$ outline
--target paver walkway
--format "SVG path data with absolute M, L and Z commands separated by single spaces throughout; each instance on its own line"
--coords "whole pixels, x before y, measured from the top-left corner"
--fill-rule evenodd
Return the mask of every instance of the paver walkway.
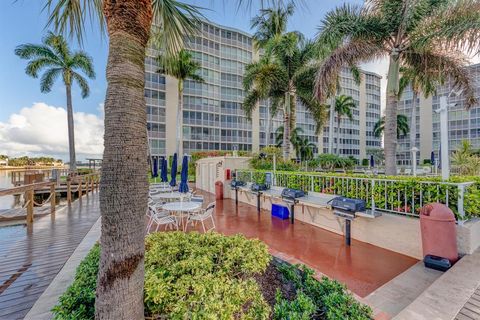
M 92 193 L 87 197 L 83 197 L 81 201 L 75 201 L 71 206 L 57 212 L 54 219 L 49 216 L 36 219 L 31 228 L 21 226 L 0 228 L 0 319 L 23 319 L 38 298 L 44 291 L 100 216 L 98 193 Z

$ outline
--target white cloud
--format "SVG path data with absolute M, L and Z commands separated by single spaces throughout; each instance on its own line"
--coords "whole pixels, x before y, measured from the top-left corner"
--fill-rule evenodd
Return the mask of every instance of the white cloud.
M 12 114 L 6 122 L 0 122 L 0 154 L 7 154 L 11 156 L 18 156 L 27 155 L 31 156 L 40 155 L 47 155 L 68 160 L 68 144 L 67 113 L 65 108 L 50 106 L 44 103 L 34 103 L 31 107 L 27 107 L 22 109 L 17 113 Z M 94 114 L 90 114 L 82 112 L 74 112 L 75 143 L 77 160 L 81 160 L 87 157 L 101 157 L 103 150 L 103 137 L 104 127 L 102 118 Z

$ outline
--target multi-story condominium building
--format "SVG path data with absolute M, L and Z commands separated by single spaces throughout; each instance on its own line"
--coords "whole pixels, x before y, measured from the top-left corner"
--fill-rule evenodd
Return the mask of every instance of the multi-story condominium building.
M 447 99 L 449 104 L 448 115 L 449 145 L 450 152 L 456 150 L 463 140 L 468 140 L 476 150 L 480 147 L 480 105 L 478 104 L 468 110 L 465 107 L 465 99 L 463 95 L 458 96 L 454 94 L 450 95 L 453 89 L 453 82 L 449 81 L 444 85 L 438 86 L 436 94 L 432 97 L 425 97 L 421 94 L 417 99 L 416 110 L 416 146 L 419 150 L 417 156 L 417 164 L 423 163 L 423 159 L 429 159 L 432 151 L 435 153 L 436 159 L 439 159 L 440 141 L 440 115 L 434 111 L 439 108 L 440 96 L 451 96 Z M 411 152 L 410 133 L 405 136 L 400 138 L 397 153 L 397 163 L 401 165 L 411 165 Z M 411 124 L 411 117 L 413 101 L 413 94 L 410 88 L 407 88 L 400 100 L 399 105 L 399 113 L 404 114 L 408 119 Z M 476 97 L 480 100 L 480 64 L 476 64 L 468 67 L 472 79 L 474 83 Z
M 244 99 L 243 82 L 243 75 L 246 65 L 259 58 L 259 53 L 254 49 L 252 36 L 242 31 L 208 22 L 203 22 L 200 33 L 187 39 L 186 46 L 201 66 L 201 75 L 205 80 L 204 84 L 186 79 L 184 84 L 182 129 L 183 133 L 183 143 L 181 153 L 191 153 L 197 151 L 222 150 L 242 150 L 255 152 L 267 144 L 267 130 L 270 131 L 269 145 L 275 143 L 274 133 L 279 126 L 283 125 L 282 111 L 272 117 L 268 112 L 267 102 L 262 103 L 253 113 L 250 121 L 241 108 Z M 176 117 L 178 105 L 177 79 L 157 73 L 158 69 L 155 57 L 160 53 L 152 48 L 147 51 L 145 96 L 147 105 L 148 131 L 151 154 L 160 156 L 174 154 L 176 146 Z M 353 121 L 342 120 L 340 143 L 342 155 L 365 156 L 364 150 L 369 147 L 380 147 L 380 140 L 371 135 L 371 129 L 380 116 L 380 76 L 364 72 L 364 80 L 360 86 L 354 83 L 351 74 L 345 70 L 341 76 L 342 93 L 352 95 L 357 103 Z M 296 112 L 297 126 L 303 129 L 303 135 L 318 146 L 317 150 L 323 151 L 323 140 L 329 133 L 316 135 L 316 127 L 311 114 L 298 102 Z

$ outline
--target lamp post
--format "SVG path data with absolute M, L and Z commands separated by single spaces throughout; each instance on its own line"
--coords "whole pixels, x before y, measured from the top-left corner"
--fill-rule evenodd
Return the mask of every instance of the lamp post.
M 417 174 L 417 152 L 420 150 L 415 146 L 411 148 L 412 156 L 412 168 L 413 176 L 416 176 Z
M 448 127 L 448 108 L 456 106 L 456 103 L 452 104 L 448 104 L 448 99 L 453 95 L 460 96 L 463 90 L 457 90 L 453 89 L 448 96 L 441 96 L 439 101 L 440 105 L 439 109 L 435 110 L 435 112 L 440 114 L 440 145 L 441 149 L 440 153 L 440 157 L 442 176 L 442 180 L 448 180 L 450 176 L 449 150 Z

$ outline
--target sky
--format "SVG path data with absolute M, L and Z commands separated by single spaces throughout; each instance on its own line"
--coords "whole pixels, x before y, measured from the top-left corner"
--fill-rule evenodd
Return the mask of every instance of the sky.
M 27 76 L 24 71 L 27 62 L 14 55 L 15 46 L 26 43 L 39 43 L 46 32 L 47 13 L 42 11 L 44 0 L 1 0 L 0 5 L 0 141 L 0 154 L 6 153 L 12 156 L 27 154 L 35 155 L 44 154 L 66 159 L 68 149 L 65 138 L 67 133 L 66 119 L 62 121 L 66 103 L 65 88 L 60 80 L 56 82 L 51 92 L 46 94 L 40 92 L 39 80 Z M 77 159 L 83 159 L 90 156 L 100 156 L 102 152 L 102 141 L 97 137 L 103 135 L 101 126 L 103 106 L 106 88 L 105 71 L 108 49 L 107 39 L 94 28 L 89 28 L 82 49 L 93 58 L 96 74 L 96 80 L 89 80 L 91 95 L 87 98 L 82 100 L 78 87 L 73 87 L 73 105 L 75 113 Z M 257 14 L 258 7 L 255 0 L 251 8 L 237 9 L 235 0 L 186 0 L 186 2 L 207 8 L 203 12 L 208 20 L 252 33 L 250 29 L 250 19 Z M 304 0 L 297 9 L 289 24 L 289 30 L 299 30 L 308 38 L 314 37 L 321 20 L 326 12 L 345 2 L 338 0 L 321 1 L 317 0 Z M 366 70 L 376 72 L 385 78 L 386 68 L 385 62 L 374 62 L 364 66 Z M 81 48 L 75 41 L 70 42 L 73 51 Z M 363 0 L 350 0 L 346 2 L 361 4 Z M 84 135 L 88 138 L 79 138 Z

